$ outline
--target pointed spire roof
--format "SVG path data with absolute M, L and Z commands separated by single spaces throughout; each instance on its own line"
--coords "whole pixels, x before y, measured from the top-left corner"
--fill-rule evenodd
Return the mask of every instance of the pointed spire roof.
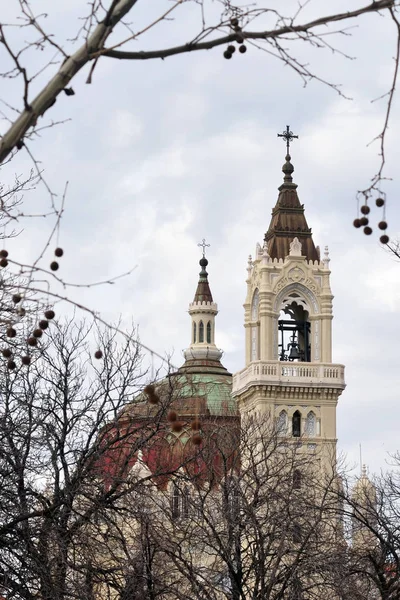
M 292 175 L 294 170 L 289 152 L 285 158 L 285 163 L 282 168 L 284 175 L 284 182 L 279 188 L 279 194 L 277 202 L 272 212 L 272 216 L 269 228 L 264 238 L 268 248 L 268 253 L 271 258 L 284 259 L 289 255 L 291 243 L 296 236 L 302 245 L 302 255 L 309 260 L 320 260 L 319 256 L 313 241 L 311 228 L 309 228 L 304 214 L 304 205 L 300 204 L 297 192 L 297 186 L 293 181 Z
M 193 302 L 213 302 L 213 299 L 208 280 L 208 274 L 206 268 L 208 264 L 208 261 L 203 254 L 203 256 L 199 262 L 201 269 L 199 276 L 199 280 L 195 294 Z

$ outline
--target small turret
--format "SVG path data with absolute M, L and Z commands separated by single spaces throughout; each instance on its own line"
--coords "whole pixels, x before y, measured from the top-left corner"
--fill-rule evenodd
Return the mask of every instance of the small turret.
M 218 313 L 218 308 L 213 299 L 208 280 L 208 274 L 206 270 L 208 263 L 203 251 L 203 255 L 199 262 L 201 269 L 199 275 L 199 279 L 193 302 L 189 306 L 189 313 L 192 319 L 191 334 L 191 345 L 184 351 L 185 361 L 215 361 L 219 363 L 222 353 L 215 345 L 215 317 Z
M 365 465 L 363 465 L 361 475 L 354 487 L 352 493 L 353 516 L 352 519 L 352 532 L 353 548 L 360 550 L 364 550 L 371 551 L 376 538 L 371 530 L 376 526 L 376 511 L 377 503 L 376 488 L 367 475 L 367 470 Z

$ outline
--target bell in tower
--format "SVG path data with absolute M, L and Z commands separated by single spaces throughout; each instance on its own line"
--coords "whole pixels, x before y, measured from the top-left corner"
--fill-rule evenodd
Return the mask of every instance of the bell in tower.
M 336 408 L 338 399 L 345 386 L 343 365 L 332 363 L 332 292 L 330 286 L 330 261 L 327 247 L 321 260 L 319 249 L 315 246 L 293 178 L 294 169 L 290 154 L 290 143 L 295 137 L 288 127 L 280 136 L 286 141 L 286 157 L 282 169 L 284 176 L 264 240 L 263 246 L 257 243 L 254 257 L 249 257 L 247 272 L 247 293 L 245 303 L 245 367 L 233 378 L 233 393 L 242 414 L 268 413 L 272 421 L 290 423 L 289 427 L 283 429 L 290 437 L 307 438 L 307 447 L 313 450 L 320 447 L 327 463 L 336 452 Z

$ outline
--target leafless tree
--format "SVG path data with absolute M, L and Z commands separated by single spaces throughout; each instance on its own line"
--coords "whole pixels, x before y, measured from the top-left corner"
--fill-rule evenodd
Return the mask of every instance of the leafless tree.
M 344 550 L 341 521 L 337 519 L 337 480 L 333 470 L 329 474 L 321 470 L 318 456 L 307 451 L 305 446 L 288 444 L 271 429 L 271 423 L 245 422 L 240 431 L 236 429 L 216 433 L 217 427 L 202 432 L 203 442 L 198 451 L 198 458 L 213 466 L 206 475 L 182 469 L 172 477 L 166 492 L 149 488 L 146 502 L 147 512 L 145 545 L 150 544 L 159 560 L 146 564 L 153 579 L 158 580 L 158 592 L 144 597 L 214 600 L 225 598 L 230 600 L 315 599 L 335 597 L 341 588 L 341 568 Z M 136 538 L 131 547 L 143 548 Z
M 4 364 L 0 364 L 0 582 L 5 597 L 23 600 L 63 600 L 67 598 L 91 598 L 96 581 L 113 577 L 112 569 L 108 574 L 106 562 L 98 573 L 93 562 L 94 545 L 88 547 L 88 540 L 102 544 L 107 526 L 116 520 L 116 513 L 124 514 L 124 498 L 128 493 L 133 494 L 142 483 L 133 475 L 127 476 L 140 449 L 149 444 L 165 420 L 166 404 L 148 405 L 148 416 L 139 424 L 131 425 L 121 414 L 141 388 L 143 375 L 138 347 L 124 337 L 121 342 L 114 330 L 100 331 L 96 324 L 89 327 L 74 321 L 63 324 L 52 321 L 36 347 L 27 346 L 20 339 L 13 347 L 14 357 L 29 356 L 30 361 L 11 370 Z
M 355 485 L 353 480 L 348 481 L 340 492 L 344 523 L 347 523 L 347 532 L 348 550 L 346 560 L 346 569 L 342 571 L 343 581 L 347 581 L 347 587 L 353 591 L 349 598 L 356 600 L 394 600 L 400 597 L 400 473 L 400 457 L 398 454 L 393 458 L 391 468 L 380 475 L 369 480 L 364 474 Z
M 241 52 L 246 52 L 246 44 L 253 45 L 265 52 L 267 56 L 276 58 L 295 71 L 306 83 L 313 79 L 329 85 L 339 94 L 343 94 L 339 85 L 313 71 L 311 67 L 296 57 L 296 41 L 300 40 L 315 49 L 332 51 L 347 56 L 340 48 L 340 37 L 350 34 L 349 25 L 366 14 L 386 15 L 393 21 L 395 61 L 392 80 L 388 82 L 388 100 L 386 116 L 381 131 L 376 138 L 380 141 L 381 165 L 370 186 L 362 192 L 366 198 L 377 189 L 383 176 L 385 139 L 397 81 L 400 40 L 398 15 L 398 0 L 378 0 L 365 4 L 360 1 L 350 10 L 340 13 L 322 13 L 308 22 L 304 15 L 308 2 L 299 3 L 292 13 L 286 14 L 282 8 L 277 9 L 268 2 L 261 1 L 247 6 L 238 5 L 228 0 L 221 0 L 216 7 L 205 0 L 176 0 L 167 4 L 155 19 L 153 13 L 142 27 L 136 28 L 132 25 L 138 0 L 94 0 L 87 5 L 82 3 L 82 24 L 79 30 L 67 32 L 67 40 L 56 38 L 46 25 L 46 14 L 38 14 L 29 0 L 18 0 L 18 17 L 9 23 L 3 22 L 0 26 L 0 41 L 4 67 L 2 74 L 3 81 L 20 81 L 20 103 L 16 107 L 8 97 L 3 98 L 3 117 L 7 125 L 0 142 L 0 163 L 9 158 L 12 153 L 25 147 L 29 153 L 28 142 L 40 129 L 53 124 L 40 122 L 40 118 L 48 113 L 62 92 L 71 97 L 75 92 L 71 85 L 76 75 L 86 67 L 90 68 L 86 83 L 91 83 L 96 64 L 103 59 L 134 61 L 164 59 L 186 53 L 223 47 L 227 58 L 231 58 L 238 42 Z M 153 48 L 147 48 L 146 34 L 167 22 L 177 29 L 177 35 L 182 41 L 178 45 Z M 198 28 L 185 37 L 180 26 L 180 15 L 189 8 L 198 16 Z M 30 69 L 30 57 L 39 51 L 41 56 L 37 69 Z M 18 44 L 13 33 L 16 27 L 23 30 L 22 42 Z M 72 44 L 81 44 L 77 50 Z

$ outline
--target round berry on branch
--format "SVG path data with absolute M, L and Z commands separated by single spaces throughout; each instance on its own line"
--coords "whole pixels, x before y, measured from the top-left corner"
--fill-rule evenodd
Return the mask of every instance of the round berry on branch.
M 37 338 L 30 336 L 27 340 L 27 344 L 30 346 L 37 346 L 38 343 Z
M 21 360 L 23 365 L 29 365 L 31 361 L 31 357 L 28 355 L 24 355 L 26 356 L 23 356 Z
M 54 253 L 56 257 L 62 257 L 64 253 L 63 249 L 59 247 L 56 248 Z
M 376 201 L 376 205 L 377 207 L 381 207 L 383 206 L 385 202 L 383 198 L 377 198 Z
M 247 49 L 247 48 L 243 43 L 239 48 L 239 52 L 243 54 L 244 53 L 246 53 Z
M 387 229 L 388 226 L 386 221 L 382 221 L 378 223 L 378 225 L 379 229 L 383 230 Z
M 380 242 L 383 244 L 388 244 L 389 240 L 389 236 L 385 234 L 380 237 Z
M 103 354 L 101 350 L 97 350 L 96 352 L 95 350 L 94 357 L 99 360 L 100 359 L 103 357 Z
M 172 431 L 176 432 L 174 433 L 179 433 L 182 431 L 183 427 L 182 423 L 178 422 L 173 422 L 171 426 Z
M 172 423 L 177 421 L 177 416 L 178 416 L 176 412 L 172 410 L 168 412 L 167 416 L 167 420 Z
M 368 225 L 369 221 L 367 217 L 362 217 L 360 220 L 360 224 L 363 226 Z
M 369 235 L 373 234 L 372 233 L 372 228 L 368 226 L 364 227 L 364 234 Z
M 6 358 L 11 358 L 12 356 L 12 352 L 10 348 L 6 348 L 2 349 L 2 355 Z
M 361 213 L 365 215 L 369 214 L 370 210 L 369 206 L 367 205 L 362 205 L 360 209 Z
M 57 271 L 59 269 L 59 265 L 57 261 L 52 261 L 50 265 L 50 269 L 53 271 Z
M 4 268 L 8 266 L 8 262 L 6 258 L 1 258 L 0 262 L 0 266 Z
M 48 328 L 49 324 L 47 320 L 44 319 L 39 322 L 39 328 L 42 330 L 46 330 Z
M 4 249 L 0 250 L 0 257 L 3 258 L 7 258 L 8 256 L 8 251 Z
M 55 312 L 53 310 L 49 309 L 50 310 L 46 310 L 44 314 L 46 318 L 46 319 L 50 320 L 54 319 L 55 315 Z
M 13 359 L 9 359 L 11 360 L 8 360 L 7 364 L 7 368 L 10 370 L 12 370 L 16 368 L 16 364 L 14 360 Z
M 15 304 L 19 303 L 22 299 L 22 296 L 19 294 L 14 294 L 12 298 L 12 299 Z
M 42 329 L 38 328 L 33 331 L 33 335 L 35 338 L 39 338 L 42 337 L 43 333 Z
M 356 228 L 360 228 L 361 226 L 361 222 L 359 218 L 356 218 L 353 222 L 353 226 Z
M 15 329 L 13 327 L 9 327 L 6 332 L 7 336 L 8 337 L 12 338 L 16 337 L 17 333 Z

